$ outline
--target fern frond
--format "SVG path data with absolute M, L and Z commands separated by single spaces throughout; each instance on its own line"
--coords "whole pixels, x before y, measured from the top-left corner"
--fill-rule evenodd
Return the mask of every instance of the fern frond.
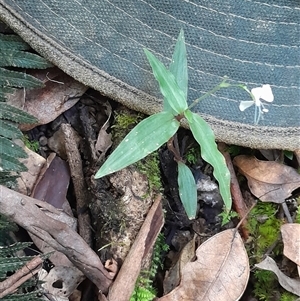
M 18 301 L 41 301 L 42 299 L 38 296 L 38 292 L 34 291 L 36 292 L 32 292 L 24 294 L 15 294 L 6 296 L 0 300 Z
M 9 188 L 14 187 L 12 186 L 16 185 L 17 181 L 16 181 L 19 176 L 18 174 L 14 175 L 10 172 L 1 172 L 0 170 L 0 185 L 4 185 L 8 187 Z
M 36 118 L 26 112 L 5 103 L 1 103 L 0 101 L 0 119 L 3 119 L 10 120 L 17 123 L 33 123 L 38 121 Z
M 0 157 L 0 171 L 12 171 L 19 172 L 26 171 L 27 169 L 25 165 L 23 163 L 19 162 L 17 158 L 10 156 L 4 153 L 2 153 Z
M 24 88 L 40 88 L 44 86 L 43 82 L 32 76 L 28 74 L 11 70 L 3 69 L 5 68 L 0 68 L 0 86 L 6 87 L 8 86 L 20 88 L 26 87 Z
M 0 274 L 5 274 L 9 271 L 12 272 L 22 267 L 27 263 L 34 257 L 30 256 L 26 256 L 24 257 L 2 257 L 0 261 Z
M 2 137 L 0 137 L 0 156 L 2 156 L 2 154 L 5 154 L 9 156 L 21 158 L 27 158 L 28 156 L 22 147 L 21 147 L 14 143 L 10 140 L 6 138 Z
M 0 258 L 2 257 L 11 256 L 16 252 L 24 249 L 32 245 L 32 243 L 30 242 L 19 242 L 6 246 L 4 246 L 0 247 Z
M 10 49 L 1 49 L 0 47 L 0 57 L 3 57 L 0 61 L 0 66 L 3 67 L 10 67 L 8 66 L 23 68 L 27 68 L 44 69 L 52 66 L 50 63 L 43 58 L 38 55 L 32 53 L 15 50 L 13 51 Z
M 10 35 L 0 34 L 0 47 L 1 49 L 5 49 L 24 50 L 29 50 L 30 48 L 31 47 L 18 36 L 16 35 Z
M 5 137 L 11 139 L 19 139 L 23 137 L 23 135 L 21 131 L 20 131 L 15 123 L 9 121 L 3 120 L 0 119 L 0 136 Z
M 7 94 L 12 94 L 14 93 L 16 89 L 11 87 L 0 87 L 0 100 L 1 102 L 5 102 L 7 99 Z

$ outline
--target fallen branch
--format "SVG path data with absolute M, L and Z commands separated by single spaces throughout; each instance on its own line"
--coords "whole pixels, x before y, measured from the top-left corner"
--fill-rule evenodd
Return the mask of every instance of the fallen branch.
M 64 223 L 50 217 L 46 214 L 47 210 L 54 214 L 59 214 L 59 211 L 51 205 L 46 203 L 21 194 L 0 185 L 0 212 L 25 229 L 29 232 L 39 237 L 56 250 L 65 254 L 74 265 L 80 270 L 103 292 L 107 292 L 112 281 L 113 275 L 106 271 L 97 255 L 86 243 L 81 236 Z
M 226 150 L 227 147 L 225 143 L 218 143 L 218 147 L 220 151 L 223 155 L 225 159 L 227 166 L 231 176 L 231 181 L 230 186 L 233 203 L 233 205 L 240 218 L 242 221 L 242 227 L 241 227 L 244 240 L 245 239 L 247 239 L 249 235 L 248 231 L 245 226 L 246 226 L 247 222 L 246 218 L 248 213 L 248 209 L 244 201 L 236 175 L 232 162 L 231 158 L 229 154 Z
M 70 124 L 62 124 L 61 127 L 62 131 L 64 134 L 64 142 L 72 179 L 73 180 L 74 190 L 76 198 L 76 203 L 78 218 L 78 231 L 80 235 L 88 244 L 88 245 L 92 246 L 92 241 L 91 224 L 90 217 L 87 210 L 88 207 L 87 200 L 88 191 L 85 184 L 82 166 L 81 156 L 77 145 L 75 136 L 74 131 Z
M 143 260 L 152 249 L 158 235 L 164 223 L 164 220 L 161 202 L 161 195 L 159 195 L 150 209 L 144 222 L 128 254 L 125 259 L 123 264 L 115 280 L 110 289 L 107 300 L 112 301 L 128 301 L 130 298 L 134 289 L 136 281 L 140 273 Z

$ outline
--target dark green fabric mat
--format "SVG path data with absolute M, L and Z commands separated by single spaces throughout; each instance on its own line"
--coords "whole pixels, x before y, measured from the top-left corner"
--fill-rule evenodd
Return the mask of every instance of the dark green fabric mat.
M 274 94 L 274 102 L 268 105 L 269 111 L 258 124 L 254 126 L 254 106 L 242 112 L 238 109 L 241 100 L 250 100 L 249 95 L 238 89 L 224 89 L 200 103 L 195 109 L 213 126 L 217 139 L 229 143 L 258 148 L 279 148 L 292 150 L 299 148 L 300 78 L 300 55 L 299 46 L 300 24 L 300 2 L 284 0 L 225 0 L 171 0 L 119 0 L 85 0 L 0 0 L 0 18 L 41 54 L 74 78 L 112 98 L 136 110 L 151 114 L 161 109 L 161 96 L 143 51 L 144 46 L 151 51 L 168 66 L 180 28 L 184 29 L 187 46 L 189 70 L 189 101 L 195 99 L 219 83 L 226 74 L 232 83 L 246 83 L 250 89 L 265 84 L 270 84 Z

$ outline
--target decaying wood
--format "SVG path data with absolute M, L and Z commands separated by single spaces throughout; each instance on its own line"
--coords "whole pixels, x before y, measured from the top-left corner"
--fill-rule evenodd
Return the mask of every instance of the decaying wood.
M 81 157 L 76 141 L 75 135 L 71 125 L 67 124 L 62 124 L 61 128 L 64 134 L 65 140 L 65 147 L 71 174 L 72 180 L 73 180 L 74 190 L 76 198 L 76 202 L 78 217 L 79 235 L 92 247 L 92 240 L 91 225 L 90 217 L 87 211 L 87 206 L 88 206 L 86 201 L 88 193 L 84 180 Z
M 0 283 L 0 298 L 2 298 L 7 295 L 12 293 L 22 284 L 33 276 L 40 270 L 42 266 L 43 260 L 42 258 L 38 256 L 33 258 L 30 262 L 26 263 L 22 268 L 17 271 L 7 279 Z
M 51 205 L 46 203 L 21 194 L 0 185 L 0 212 L 25 229 L 29 232 L 37 236 L 58 251 L 64 253 L 76 267 L 80 270 L 103 292 L 107 292 L 112 281 L 113 275 L 106 271 L 97 255 L 87 244 L 78 233 L 77 233 L 64 223 L 56 220 L 48 216 L 45 212 L 49 211 L 53 214 L 60 212 Z
M 129 252 L 116 278 L 109 291 L 108 298 L 109 301 L 126 301 L 130 300 L 135 284 L 140 272 L 143 260 L 151 250 L 162 227 L 164 223 L 164 220 L 161 202 L 161 196 L 159 195 L 156 199 L 150 210 Z

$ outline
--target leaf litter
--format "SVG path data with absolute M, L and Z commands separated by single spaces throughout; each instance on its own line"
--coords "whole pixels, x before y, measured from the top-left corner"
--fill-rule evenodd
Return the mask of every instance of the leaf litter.
M 178 286 L 171 291 L 166 295 L 158 299 L 162 301 L 185 300 L 239 300 L 244 292 L 249 280 L 249 260 L 244 245 L 244 243 L 237 231 L 233 229 L 228 229 L 213 236 L 208 240 L 200 245 L 196 251 L 196 260 L 192 261 L 193 254 L 193 248 L 189 248 L 189 254 L 181 255 L 179 273 L 177 276 Z M 271 201 L 276 203 L 280 203 L 291 195 L 293 191 L 300 186 L 300 178 L 295 169 L 273 161 L 261 161 L 253 157 L 242 156 L 238 156 L 233 160 L 240 172 L 246 176 L 249 184 L 249 188 L 254 195 L 264 201 Z M 282 230 L 285 256 L 292 260 L 299 265 L 299 230 L 295 230 L 300 225 L 283 225 Z M 297 287 L 298 281 L 278 272 L 278 266 L 268 259 L 267 266 L 261 263 L 256 266 L 266 267 L 272 270 L 278 277 L 280 284 L 288 290 L 298 294 Z M 110 146 L 110 136 L 107 130 L 108 123 L 105 123 L 97 136 L 96 150 L 105 154 Z M 104 146 L 100 145 L 102 138 L 105 139 Z M 183 260 L 181 256 L 188 256 L 188 260 Z M 111 114 L 110 108 L 106 107 L 109 112 L 107 115 Z M 58 115 L 54 115 L 52 119 Z

